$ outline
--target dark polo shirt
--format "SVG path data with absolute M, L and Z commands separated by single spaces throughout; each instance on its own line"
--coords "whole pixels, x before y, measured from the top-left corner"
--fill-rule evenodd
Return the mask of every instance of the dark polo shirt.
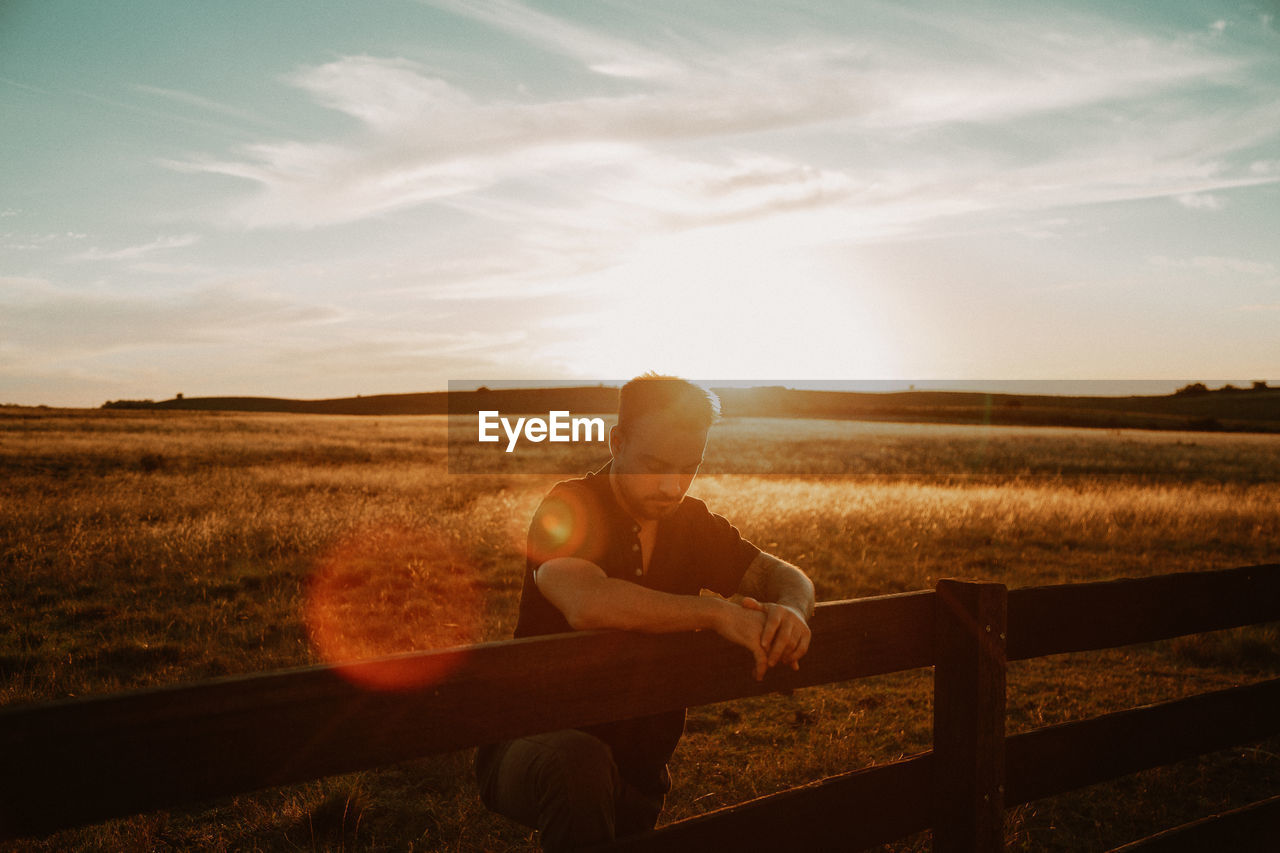
M 644 572 L 637 524 L 616 501 L 609 482 L 609 464 L 599 471 L 555 485 L 538 507 L 529 530 L 526 568 L 515 637 L 535 636 L 572 630 L 563 615 L 542 595 L 533 578 L 533 571 L 544 562 L 557 557 L 578 557 L 596 563 L 609 576 L 663 592 L 696 595 L 705 587 L 727 597 L 735 593 L 747 568 L 760 551 L 723 517 L 710 512 L 702 501 L 687 496 L 672 514 L 660 521 L 648 572 Z M 665 767 L 683 731 L 684 709 L 584 728 L 609 744 L 622 777 L 646 793 L 665 793 L 670 784 Z M 618 677 L 628 677 L 632 673 L 619 672 Z

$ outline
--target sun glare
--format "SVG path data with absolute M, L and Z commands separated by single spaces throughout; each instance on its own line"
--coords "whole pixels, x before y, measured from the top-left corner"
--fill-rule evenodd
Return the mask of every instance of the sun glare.
M 806 379 L 893 378 L 898 372 L 900 358 L 879 319 L 877 283 L 862 272 L 807 253 L 791 252 L 740 243 L 741 236 L 731 232 L 685 234 L 651 242 L 624 263 L 602 274 L 607 280 L 598 292 L 608 294 L 607 315 L 625 319 L 601 329 L 597 338 L 581 351 L 600 376 L 626 376 L 650 369 L 709 379 Z

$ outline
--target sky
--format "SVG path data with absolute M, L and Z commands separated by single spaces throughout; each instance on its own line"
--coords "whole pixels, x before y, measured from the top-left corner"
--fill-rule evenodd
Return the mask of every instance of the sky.
M 107 400 L 235 395 L 317 398 L 443 390 L 450 380 L 625 378 L 649 370 L 725 380 L 1110 380 L 1278 379 L 1280 367 L 1280 2 L 1133 3 L 559 2 L 384 0 L 345 2 L 5 0 L 0 6 L 0 403 L 96 406 Z

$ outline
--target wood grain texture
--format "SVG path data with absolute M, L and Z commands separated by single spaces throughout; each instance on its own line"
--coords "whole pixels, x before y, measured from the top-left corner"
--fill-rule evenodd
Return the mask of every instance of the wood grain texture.
M 937 587 L 935 634 L 936 656 L 934 687 L 934 710 L 935 802 L 934 849 L 940 851 L 999 851 L 1003 849 L 1004 732 L 1006 712 L 1005 651 L 1006 589 L 1000 584 L 940 580 Z
M 1145 578 L 1016 589 L 1008 591 L 1009 613 L 1008 659 L 1017 660 L 1068 652 L 1108 648 L 1207 631 L 1280 620 L 1280 563 L 1225 570 L 1169 574 Z

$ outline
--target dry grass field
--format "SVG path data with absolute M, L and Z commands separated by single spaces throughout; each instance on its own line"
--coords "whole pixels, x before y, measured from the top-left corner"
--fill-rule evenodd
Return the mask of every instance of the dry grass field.
M 358 417 L 179 412 L 0 410 L 0 704 L 15 704 L 506 637 L 514 625 L 526 521 L 555 476 L 450 474 L 446 469 L 445 420 L 439 417 Z M 1280 562 L 1280 436 L 758 420 L 725 422 L 714 432 L 707 470 L 691 489 L 761 546 L 809 570 L 823 600 L 924 588 L 948 576 L 998 580 L 1011 587 Z M 530 833 L 487 814 L 476 798 L 467 752 L 11 843 L 9 850 L 530 850 Z M 930 739 L 930 674 L 923 671 L 692 709 L 664 820 L 679 819 L 784 787 L 926 749 Z M 1275 625 L 1135 647 L 1013 664 L 1009 672 L 1011 732 L 1270 677 L 1280 671 L 1280 636 Z M 1280 745 L 1272 741 L 1172 766 L 1009 811 L 1006 831 L 1011 850 L 1097 850 L 1280 790 Z M 898 849 L 927 849 L 927 839 L 911 839 Z

